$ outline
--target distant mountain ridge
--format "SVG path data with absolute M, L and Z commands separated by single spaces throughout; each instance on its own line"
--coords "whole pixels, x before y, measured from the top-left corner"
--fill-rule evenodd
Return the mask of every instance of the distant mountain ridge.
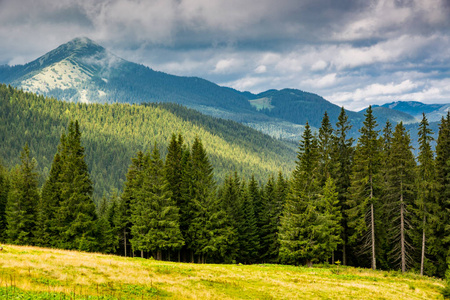
M 445 116 L 450 109 L 450 104 L 425 104 L 420 102 L 414 101 L 397 101 L 395 102 L 387 103 L 380 106 L 381 107 L 387 108 L 409 114 L 419 120 L 423 119 L 422 118 L 422 113 L 426 114 L 428 121 L 433 122 L 439 122 L 443 116 Z
M 328 114 L 333 125 L 336 121 L 341 108 L 318 95 L 295 89 L 269 90 L 258 94 L 243 92 L 227 87 L 223 87 L 201 78 L 170 75 L 120 58 L 87 37 L 73 39 L 33 61 L 24 65 L 12 66 L 0 66 L 0 83 L 5 83 L 38 94 L 72 102 L 95 103 L 125 103 L 164 102 L 177 103 L 210 116 L 236 121 L 277 138 L 295 140 L 299 140 L 307 121 L 315 130 L 319 127 L 325 110 Z M 375 109 L 374 113 L 381 127 L 386 121 L 410 123 L 417 122 L 417 117 L 394 107 L 387 107 L 383 109 Z M 362 112 L 346 111 L 353 126 L 351 134 L 356 137 L 364 117 Z

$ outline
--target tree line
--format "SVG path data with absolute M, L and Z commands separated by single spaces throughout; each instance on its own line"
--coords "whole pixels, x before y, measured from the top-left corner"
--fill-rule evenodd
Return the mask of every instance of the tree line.
M 351 126 L 343 108 L 334 129 L 325 112 L 319 131 L 315 134 L 307 123 L 299 144 L 295 168 L 290 177 L 281 173 L 269 176 L 263 185 L 253 177 L 243 178 L 236 172 L 227 175 L 219 185 L 214 179 L 214 171 L 201 139 L 196 137 L 191 147 L 185 144 L 182 134 L 173 134 L 163 160 L 158 144 L 154 143 L 150 151 L 138 151 L 131 160 L 122 192 L 103 198 L 96 207 L 92 198 L 93 186 L 88 170 L 78 121 L 72 121 L 60 138 L 48 177 L 40 189 L 35 159 L 31 158 L 28 144 L 23 149 L 20 156 L 21 164 L 9 170 L 0 167 L 0 205 L 1 239 L 9 243 L 103 252 L 168 260 L 204 263 L 282 263 L 302 265 L 324 262 L 383 269 L 415 270 L 423 274 L 443 277 L 448 268 L 450 240 L 450 114 L 441 120 L 435 152 L 431 146 L 431 133 L 425 114 L 419 128 L 419 154 L 416 159 L 413 154 L 409 134 L 401 122 L 394 127 L 388 121 L 381 132 L 377 130 L 377 123 L 369 106 L 357 143 L 347 136 Z

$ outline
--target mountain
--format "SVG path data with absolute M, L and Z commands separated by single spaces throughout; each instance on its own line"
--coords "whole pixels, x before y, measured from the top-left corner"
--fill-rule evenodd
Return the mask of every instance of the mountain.
M 0 67 L 0 82 L 13 85 L 24 90 L 66 101 L 88 103 L 114 103 L 171 102 L 195 109 L 207 115 L 228 119 L 243 123 L 267 133 L 277 132 L 281 134 L 271 134 L 280 138 L 298 139 L 304 126 L 267 116 L 257 111 L 248 101 L 248 97 L 252 97 L 251 93 L 242 93 L 230 88 L 222 87 L 201 78 L 176 76 L 153 70 L 145 66 L 130 62 L 116 56 L 88 38 L 75 38 L 33 61 L 24 65 Z
M 191 145 L 196 135 L 201 138 L 213 166 L 216 180 L 219 181 L 235 171 L 248 179 L 253 174 L 257 180 L 265 181 L 269 175 L 281 171 L 288 175 L 293 169 L 297 148 L 295 144 L 277 140 L 248 127 L 233 121 L 218 119 L 203 115 L 194 110 L 170 103 L 138 105 L 118 104 L 89 104 L 60 101 L 39 96 L 33 93 L 27 93 L 5 85 L 0 85 L 0 157 L 3 163 L 10 167 L 20 163 L 19 154 L 26 142 L 30 146 L 32 156 L 37 159 L 41 182 L 47 177 L 61 135 L 70 120 L 79 120 L 82 132 L 82 141 L 86 151 L 86 158 L 97 198 L 116 189 L 122 188 L 126 172 L 132 158 L 139 150 L 148 151 L 156 142 L 164 157 L 172 134 L 182 134 L 186 143 Z
M 170 75 L 120 58 L 88 38 L 76 38 L 31 62 L 24 65 L 12 66 L 0 66 L 0 82 L 42 95 L 77 103 L 177 103 L 210 116 L 236 121 L 279 139 L 299 140 L 307 120 L 314 130 L 320 126 L 324 112 L 327 111 L 331 122 L 335 124 L 341 108 L 318 95 L 294 89 L 269 90 L 259 94 L 238 91 L 228 87 L 224 87 L 197 77 L 187 77 Z M 387 107 L 383 107 L 373 111 L 382 127 L 387 119 L 393 122 L 403 121 L 405 123 L 417 122 L 412 115 Z M 351 135 L 356 137 L 364 119 L 363 113 L 359 112 L 347 111 L 352 127 Z
M 380 106 L 383 107 L 406 113 L 411 115 L 420 121 L 422 118 L 422 113 L 426 114 L 428 121 L 432 122 L 434 121 L 439 122 L 443 116 L 445 116 L 450 109 L 450 103 L 446 104 L 425 104 L 420 102 L 412 101 L 396 101 L 398 102 L 387 103 Z

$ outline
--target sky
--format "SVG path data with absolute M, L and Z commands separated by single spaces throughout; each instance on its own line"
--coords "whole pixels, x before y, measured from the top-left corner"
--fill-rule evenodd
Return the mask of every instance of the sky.
M 450 0 L 145 0 L 0 0 L 0 64 L 18 65 L 29 62 L 76 37 L 88 37 L 124 59 L 145 65 L 155 70 L 182 76 L 196 76 L 243 91 L 259 93 L 269 89 L 293 88 L 318 94 L 335 104 L 353 110 L 359 110 L 371 104 L 381 104 L 394 101 L 418 101 L 426 103 L 450 103 Z

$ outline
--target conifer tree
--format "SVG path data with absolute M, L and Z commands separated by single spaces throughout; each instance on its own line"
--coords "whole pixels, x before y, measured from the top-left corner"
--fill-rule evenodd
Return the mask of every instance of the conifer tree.
M 333 148 L 333 142 L 335 138 L 333 134 L 333 129 L 330 122 L 327 112 L 325 112 L 322 121 L 320 129 L 319 127 L 318 144 L 319 166 L 319 177 L 320 186 L 324 186 L 327 179 L 332 176 L 333 168 L 332 154 Z
M 243 215 L 243 221 L 241 225 L 240 251 L 240 255 L 239 260 L 244 263 L 255 263 L 257 260 L 260 246 L 258 230 L 254 212 L 254 208 L 249 188 L 244 180 L 241 189 L 241 194 L 242 204 L 241 208 Z
M 309 124 L 307 122 L 300 144 L 290 192 L 287 198 L 285 207 L 283 213 L 279 234 L 280 246 L 280 258 L 282 262 L 295 264 L 304 263 L 308 265 L 312 265 L 313 261 L 326 259 L 332 250 L 326 246 L 330 238 L 328 229 L 329 219 L 318 207 L 320 206 L 319 185 L 317 174 L 318 165 L 317 140 L 312 134 Z
M 36 241 L 36 245 L 47 247 L 52 246 L 58 246 L 58 237 L 59 234 L 58 227 L 59 222 L 57 220 L 59 217 L 57 213 L 61 204 L 61 191 L 60 176 L 62 168 L 62 163 L 60 155 L 60 148 L 55 155 L 52 164 L 49 176 L 46 180 L 42 189 L 40 202 L 37 208 L 37 216 Z
M 8 180 L 6 168 L 3 167 L 1 160 L 0 163 L 0 241 L 4 241 L 5 237 L 5 231 L 7 226 L 6 219 L 6 209 L 7 201 L 9 190 L 9 180 Z
M 394 135 L 393 135 L 388 164 L 388 170 L 386 175 L 387 187 L 386 191 L 387 205 L 387 214 L 390 218 L 390 224 L 389 228 L 391 243 L 394 247 L 390 252 L 393 261 L 399 263 L 402 272 L 406 272 L 407 268 L 411 267 L 413 263 L 412 258 L 412 253 L 413 249 L 411 243 L 412 234 L 411 219 L 412 217 L 410 212 L 415 200 L 415 161 L 410 142 L 410 137 L 401 121 L 396 125 Z
M 436 204 L 439 209 L 436 213 L 436 216 L 438 220 L 433 227 L 434 232 L 433 243 L 430 243 L 430 249 L 436 260 L 437 274 L 438 276 L 443 277 L 446 270 L 446 261 L 450 245 L 450 172 L 450 111 L 446 118 L 442 118 L 439 128 L 439 132 L 436 147 L 436 200 Z
M 279 244 L 277 235 L 278 231 L 278 226 L 275 214 L 276 196 L 276 188 L 274 180 L 273 175 L 270 175 L 266 184 L 264 187 L 262 195 L 263 202 L 262 208 L 262 212 L 260 216 L 260 222 L 262 223 L 260 229 L 260 257 L 263 262 L 270 262 L 277 258 L 277 256 L 274 257 L 274 250 L 280 247 L 277 245 Z
M 338 245 L 342 242 L 341 238 L 342 226 L 341 222 L 342 220 L 342 214 L 339 205 L 338 192 L 336 191 L 336 187 L 332 178 L 328 177 L 326 181 L 324 186 L 319 204 L 317 208 L 318 209 L 323 221 L 322 222 L 323 230 L 328 238 L 324 242 L 324 248 L 330 250 L 332 259 L 331 263 L 334 264 L 335 263 L 334 256 L 334 252 L 337 248 Z
M 95 232 L 95 224 L 96 220 L 95 205 L 92 198 L 93 189 L 93 185 L 88 172 L 88 167 L 85 161 L 84 147 L 81 144 L 81 133 L 78 121 L 71 121 L 68 127 L 67 134 L 61 138 L 61 159 L 62 163 L 61 172 L 59 175 L 59 181 L 61 192 L 61 197 L 60 206 L 58 211 L 59 225 L 59 248 L 74 249 L 85 251 L 92 251 L 96 249 Z
M 438 211 L 434 204 L 435 192 L 435 169 L 434 165 L 433 152 L 431 148 L 431 143 L 433 139 L 431 130 L 427 119 L 425 113 L 423 113 L 423 117 L 419 127 L 418 135 L 419 147 L 419 153 L 417 159 L 419 163 L 418 168 L 417 189 L 418 193 L 416 203 L 419 218 L 418 227 L 421 228 L 422 232 L 420 244 L 421 253 L 420 266 L 420 274 L 423 275 L 425 268 L 426 257 L 428 253 L 427 248 L 427 244 L 431 234 L 431 229 L 430 222 L 437 222 L 433 213 Z
M 117 213 L 117 217 L 115 218 L 116 228 L 121 232 L 120 236 L 123 243 L 124 256 L 128 256 L 128 240 L 132 238 L 131 233 L 132 219 L 131 217 L 132 213 L 131 206 L 136 200 L 143 184 L 144 172 L 148 167 L 150 158 L 148 154 L 144 155 L 143 151 L 138 151 L 135 157 L 131 158 L 131 164 L 128 169 L 126 176 L 126 180 L 124 184 L 124 189 L 118 204 Z
M 14 168 L 11 174 L 11 185 L 9 190 L 6 208 L 6 217 L 7 227 L 6 232 L 7 242 L 12 244 L 29 245 L 34 245 L 34 235 L 36 223 L 36 207 L 39 202 L 38 181 L 38 176 L 36 170 L 36 163 L 35 159 L 31 157 L 30 150 L 26 143 L 20 155 L 21 165 Z
M 192 213 L 192 218 L 189 224 L 188 232 L 192 242 L 191 246 L 198 258 L 199 262 L 204 263 L 208 259 L 219 258 L 222 262 L 225 258 L 229 249 L 229 245 L 233 243 L 234 237 L 234 232 L 231 225 L 228 221 L 225 211 L 220 201 L 219 197 L 215 198 L 215 183 L 213 179 L 213 170 L 205 150 L 200 139 L 196 137 L 192 146 L 191 155 L 191 160 L 192 164 L 191 173 L 192 180 L 190 210 Z
M 348 221 L 348 225 L 353 231 L 351 236 L 349 236 L 349 242 L 354 243 L 359 239 L 364 238 L 361 245 L 361 253 L 370 253 L 371 268 L 376 269 L 376 238 L 375 217 L 376 209 L 379 208 L 378 197 L 378 185 L 377 180 L 380 164 L 380 142 L 378 138 L 378 132 L 376 129 L 377 124 L 370 105 L 365 114 L 365 119 L 363 126 L 360 130 L 360 135 L 356 148 L 352 174 L 351 179 L 351 185 L 349 189 L 350 196 L 348 202 L 349 207 L 347 211 Z
M 142 257 L 144 251 L 156 252 L 156 259 L 162 260 L 162 252 L 167 251 L 169 255 L 171 251 L 181 249 L 184 243 L 179 226 L 179 211 L 171 197 L 171 193 L 168 188 L 168 184 L 163 172 L 163 165 L 157 145 L 155 144 L 152 151 L 148 168 L 145 170 L 143 182 L 135 200 L 132 204 L 132 225 L 131 230 L 133 237 L 130 241 L 134 250 L 140 250 Z
M 342 263 L 347 266 L 347 248 L 349 231 L 348 226 L 348 218 L 346 214 L 348 198 L 348 190 L 350 186 L 350 177 L 352 168 L 354 152 L 353 143 L 353 138 L 349 138 L 348 135 L 349 131 L 352 127 L 348 121 L 348 117 L 343 107 L 342 106 L 336 125 L 336 130 L 333 151 L 333 163 L 336 167 L 333 173 L 333 178 L 336 186 L 336 190 L 338 193 L 339 205 L 342 216 Z

